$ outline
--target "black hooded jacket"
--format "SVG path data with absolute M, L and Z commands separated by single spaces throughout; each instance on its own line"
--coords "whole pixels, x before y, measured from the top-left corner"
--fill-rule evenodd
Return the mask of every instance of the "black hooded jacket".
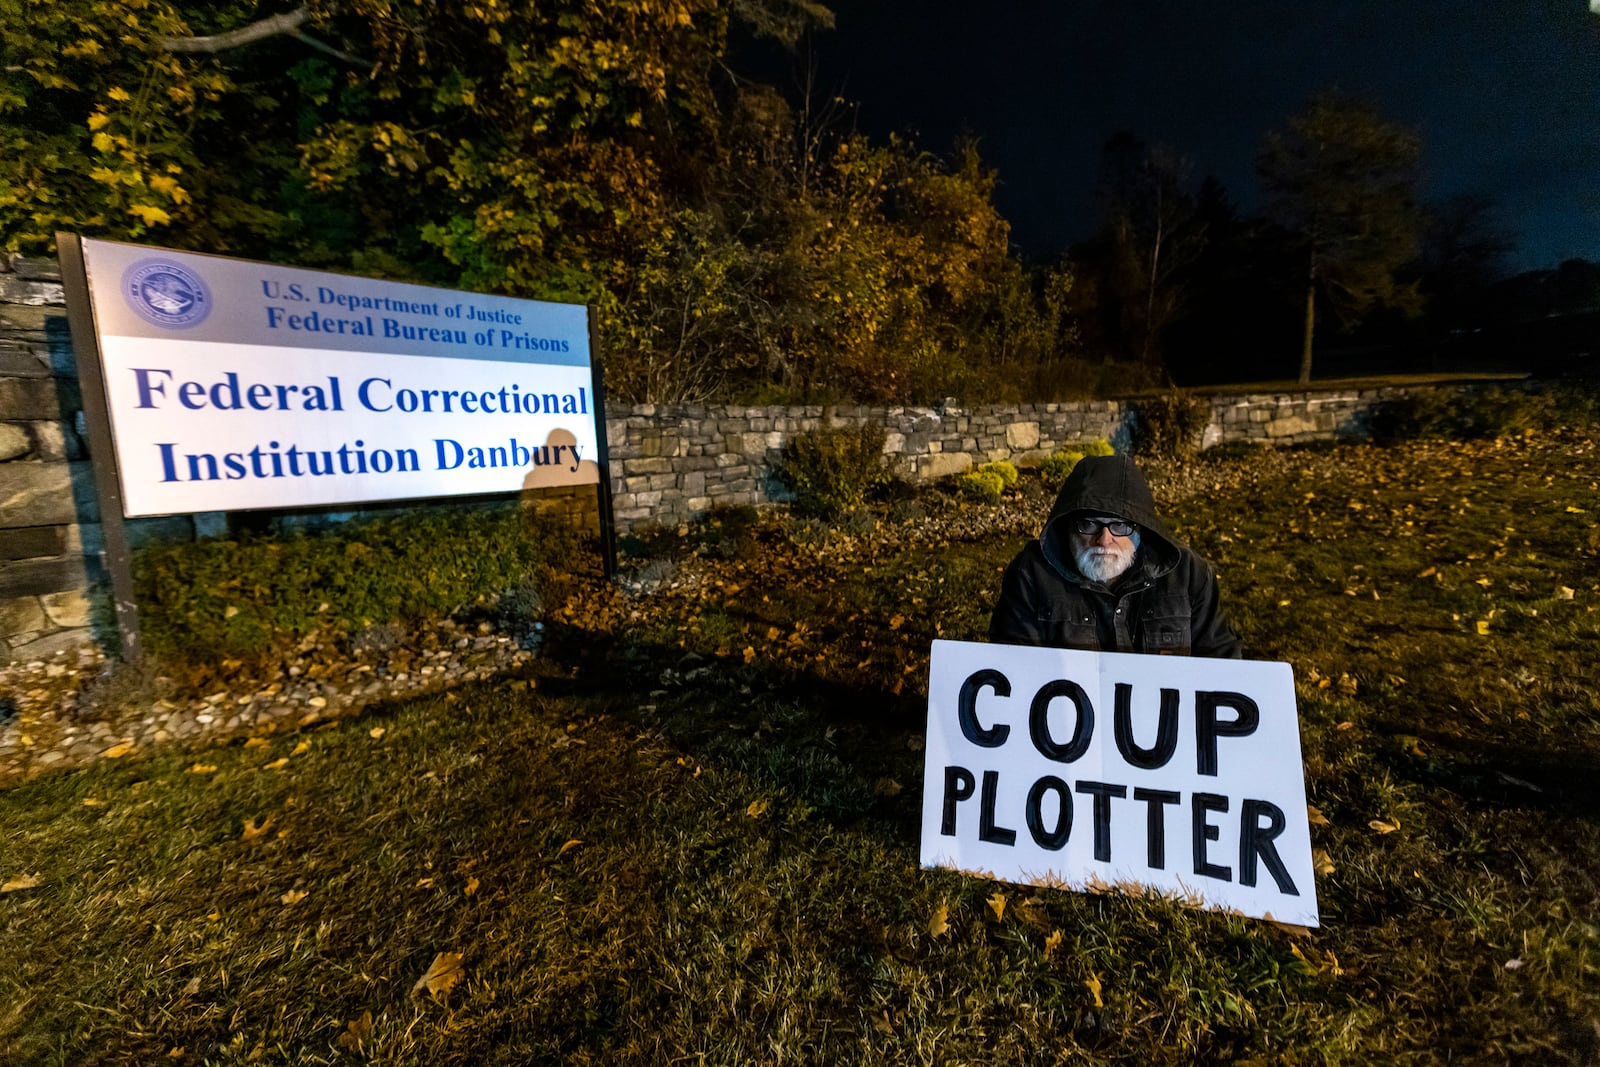
M 1108 651 L 1194 655 L 1238 659 L 1241 643 L 1221 611 L 1217 581 L 1212 566 L 1176 539 L 1157 513 L 1149 486 L 1131 459 L 1119 456 L 1083 458 L 1074 468 L 1062 488 L 1041 533 L 1008 566 L 990 625 L 990 640 L 1002 643 Z M 1120 517 L 1140 527 L 1140 545 L 1133 565 L 1109 586 L 1081 576 L 1073 560 L 1070 519 L 1082 514 Z

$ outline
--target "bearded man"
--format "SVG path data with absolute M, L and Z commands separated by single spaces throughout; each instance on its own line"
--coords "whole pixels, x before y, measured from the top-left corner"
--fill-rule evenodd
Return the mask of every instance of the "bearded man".
M 1221 610 L 1217 580 L 1211 565 L 1176 539 L 1156 512 L 1153 496 L 1142 473 L 1126 456 L 1086 457 L 1072 469 L 1037 540 L 1029 543 L 1008 566 L 990 625 L 990 640 L 1001 643 L 1122 652 L 1176 654 L 1238 659 L 1241 644 Z

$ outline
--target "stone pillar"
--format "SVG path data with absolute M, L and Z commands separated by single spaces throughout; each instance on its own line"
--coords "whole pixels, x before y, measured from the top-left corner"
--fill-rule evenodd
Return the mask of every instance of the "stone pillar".
M 89 591 L 97 575 L 98 517 L 83 435 L 81 403 L 57 265 L 53 260 L 14 258 L 0 262 L 0 663 L 31 661 L 91 642 Z

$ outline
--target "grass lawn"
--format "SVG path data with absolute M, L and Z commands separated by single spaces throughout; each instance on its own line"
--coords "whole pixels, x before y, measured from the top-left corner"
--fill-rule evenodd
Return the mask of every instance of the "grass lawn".
M 1314 845 L 1326 855 L 1318 887 L 1324 927 L 1311 933 L 1150 900 L 1041 891 L 918 869 L 921 736 L 928 642 L 981 637 L 1003 567 L 1048 508 L 1048 490 L 1025 478 L 1023 496 L 991 509 L 926 495 L 920 517 L 854 535 L 778 521 L 705 538 L 718 550 L 678 562 L 674 585 L 635 596 L 578 576 L 550 591 L 547 648 L 530 673 L 397 704 L 296 735 L 99 765 L 0 792 L 0 880 L 37 884 L 0 893 L 0 1064 L 837 1064 L 1593 1064 L 1600 1061 L 1600 500 L 1594 443 L 1575 434 L 1504 442 L 1231 451 L 1155 472 L 1158 496 L 1183 537 L 1219 565 L 1227 603 L 1251 658 L 1288 660 L 1296 670 Z

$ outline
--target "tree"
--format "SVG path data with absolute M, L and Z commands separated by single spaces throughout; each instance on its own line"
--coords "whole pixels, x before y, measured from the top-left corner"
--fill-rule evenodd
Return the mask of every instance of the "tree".
M 1516 243 L 1496 220 L 1494 201 L 1480 195 L 1461 195 L 1427 209 L 1420 258 L 1421 288 L 1427 299 L 1429 316 L 1440 330 L 1483 325 L 1487 311 L 1486 296 L 1493 284 L 1506 276 L 1506 260 Z
M 0 0 L 0 249 L 48 254 L 57 230 L 537 298 L 592 302 L 598 309 L 608 382 L 618 399 L 674 402 L 713 399 L 908 401 L 982 393 L 1062 362 L 1071 331 L 1058 311 L 1072 279 L 1057 276 L 1043 293 L 1009 253 L 1009 228 L 992 203 L 996 177 L 968 144 L 947 161 L 897 139 L 883 145 L 830 122 L 809 96 L 795 108 L 774 90 L 737 79 L 726 65 L 734 25 L 789 42 L 832 19 L 814 0 L 426 0 L 289 0 L 268 7 L 251 0 Z
M 1104 147 L 1100 193 L 1105 206 L 1105 229 L 1103 239 L 1105 295 L 1116 302 L 1128 355 L 1146 365 L 1159 365 L 1164 331 L 1184 311 L 1187 273 L 1205 246 L 1206 234 L 1191 187 L 1189 162 L 1168 146 L 1149 145 L 1125 131 L 1114 136 Z
M 1372 106 L 1332 91 L 1320 94 L 1281 131 L 1269 132 L 1256 162 L 1268 200 L 1268 215 L 1297 238 L 1306 266 L 1306 306 L 1299 381 L 1310 382 L 1318 292 L 1346 327 L 1352 326 L 1378 305 L 1387 305 L 1413 314 L 1421 306 L 1415 284 L 1402 282 L 1396 273 L 1418 255 L 1420 218 L 1415 200 L 1421 156 L 1420 139 L 1408 130 L 1383 120 Z

